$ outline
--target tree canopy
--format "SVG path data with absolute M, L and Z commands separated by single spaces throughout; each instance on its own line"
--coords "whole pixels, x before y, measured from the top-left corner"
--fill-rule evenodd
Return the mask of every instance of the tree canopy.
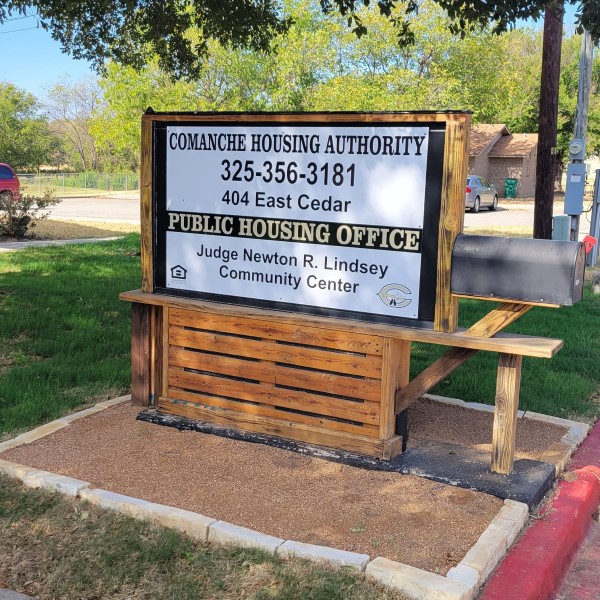
M 20 170 L 32 168 L 36 168 L 51 155 L 57 145 L 57 141 L 51 133 L 47 120 L 40 113 L 40 107 L 36 98 L 32 95 L 6 82 L 0 82 L 0 156 L 13 167 Z
M 273 38 L 289 29 L 291 20 L 286 11 L 286 0 L 95 0 L 91 2 L 76 0 L 0 0 L 0 23 L 11 14 L 35 10 L 43 27 L 74 57 L 88 59 L 101 72 L 108 60 L 139 69 L 157 56 L 160 67 L 176 78 L 192 79 L 197 77 L 208 54 L 209 42 L 214 40 L 227 47 L 269 51 Z M 539 18 L 547 7 L 562 0 L 434 0 L 450 17 L 448 26 L 451 32 L 462 36 L 480 26 L 489 24 L 495 33 L 506 31 L 519 19 Z M 414 42 L 414 26 L 421 4 L 421 0 L 377 0 L 379 13 L 394 26 L 399 44 L 404 45 Z M 376 3 L 369 0 L 318 0 L 323 12 L 338 12 L 348 18 L 348 25 L 360 36 L 368 30 L 361 17 L 360 8 Z M 595 40 L 600 39 L 600 0 L 568 0 L 578 5 L 577 24 L 587 29 Z

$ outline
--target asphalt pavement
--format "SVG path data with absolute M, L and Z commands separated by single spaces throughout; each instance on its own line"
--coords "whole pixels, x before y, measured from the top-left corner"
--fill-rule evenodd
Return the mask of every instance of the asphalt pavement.
M 61 203 L 51 209 L 49 218 L 85 221 L 114 222 L 129 223 L 135 224 L 140 222 L 140 216 L 139 193 L 129 192 L 113 196 L 74 198 L 64 198 Z M 530 226 L 533 230 L 534 206 L 533 201 L 513 200 L 501 199 L 497 211 L 491 211 L 484 209 L 477 213 L 466 212 L 464 226 L 466 234 L 470 229 L 477 228 L 515 226 Z M 581 215 L 580 228 L 580 239 L 589 232 L 589 213 Z M 563 214 L 563 204 L 557 201 L 554 206 L 554 215 Z

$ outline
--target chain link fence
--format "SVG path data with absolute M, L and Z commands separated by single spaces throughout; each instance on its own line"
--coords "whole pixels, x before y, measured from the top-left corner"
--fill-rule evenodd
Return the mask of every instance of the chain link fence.
M 90 196 L 120 192 L 135 192 L 139 190 L 139 175 L 135 173 L 91 173 L 66 173 L 18 174 L 23 193 L 35 195 L 41 195 L 48 189 L 52 190 L 56 196 Z

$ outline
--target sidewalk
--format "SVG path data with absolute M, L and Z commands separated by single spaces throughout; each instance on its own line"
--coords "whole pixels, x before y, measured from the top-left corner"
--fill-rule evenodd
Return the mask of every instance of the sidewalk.
M 118 239 L 122 236 L 113 236 L 115 237 L 97 238 L 67 239 L 68 240 L 36 240 L 26 241 L 4 242 L 0 243 L 0 253 L 18 250 L 32 246 L 43 247 L 41 246 L 47 246 L 88 243 L 108 241 L 112 241 Z
M 600 598 L 600 527 L 598 523 L 598 508 L 600 504 L 600 420 L 574 456 L 570 468 L 563 476 L 551 501 L 541 512 L 540 516 L 525 532 L 517 544 L 511 549 L 490 579 L 480 595 L 479 600 L 594 600 Z

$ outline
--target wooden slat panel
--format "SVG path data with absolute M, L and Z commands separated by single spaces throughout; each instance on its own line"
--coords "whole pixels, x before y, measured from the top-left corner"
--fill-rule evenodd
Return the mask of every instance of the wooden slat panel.
M 289 422 L 301 423 L 332 430 L 373 437 L 378 437 L 378 427 L 369 424 L 357 425 L 333 420 L 322 417 L 289 412 L 281 410 L 274 406 L 259 404 L 242 404 L 233 400 L 189 392 L 175 388 L 171 388 L 168 399 L 162 399 L 161 402 L 170 402 L 174 405 L 170 412 L 176 411 L 175 407 L 181 405 L 176 401 L 186 401 L 204 409 L 213 406 L 250 414 L 269 417 Z
M 245 430 L 292 439 L 308 443 L 360 453 L 379 458 L 384 458 L 391 448 L 398 448 L 397 439 L 384 440 L 335 431 L 322 429 L 309 425 L 232 411 L 215 407 L 206 409 L 196 406 L 190 407 L 179 404 L 174 405 L 166 400 L 161 399 L 160 406 L 163 411 L 205 421 L 239 428 Z
M 328 318 L 308 315 L 290 314 L 274 311 L 227 305 L 141 292 L 137 290 L 119 294 L 122 300 L 143 304 L 169 306 L 175 308 L 186 308 L 197 310 L 200 318 L 207 314 L 251 316 L 256 319 L 268 321 L 273 320 L 334 330 L 343 330 L 349 334 L 364 333 L 397 339 L 401 339 L 441 345 L 452 346 L 542 358 L 551 358 L 562 348 L 563 342 L 559 339 L 545 338 L 508 333 L 500 333 L 490 338 L 484 338 L 464 335 L 464 329 L 451 334 L 424 329 Z
M 296 391 L 221 377 L 204 374 L 188 372 L 171 367 L 169 375 L 169 386 L 173 387 L 194 390 L 207 394 L 212 394 L 260 403 L 280 406 L 292 409 L 365 423 L 379 424 L 379 403 L 364 402 L 364 403 Z
M 170 330 L 169 344 L 214 352 L 284 363 L 328 371 L 375 378 L 380 377 L 381 357 L 373 356 L 366 357 L 338 352 L 334 352 L 306 347 L 299 347 L 280 344 L 267 340 L 252 340 L 210 333 L 186 330 L 173 326 Z
M 383 343 L 381 337 L 358 334 L 351 334 L 341 331 L 334 331 L 273 321 L 267 322 L 249 318 L 204 314 L 200 316 L 197 312 L 178 309 L 171 312 L 170 324 L 185 327 L 193 327 L 204 330 L 217 331 L 276 340 L 284 340 L 295 343 L 336 349 L 345 351 L 381 355 Z
M 346 396 L 376 402 L 380 402 L 381 390 L 380 381 L 375 379 L 366 379 L 322 372 L 288 368 L 269 362 L 256 362 L 233 357 L 200 353 L 186 350 L 177 346 L 171 346 L 169 352 L 169 361 L 172 366 L 189 368 L 238 377 L 242 377 L 272 384 L 276 384 Z

